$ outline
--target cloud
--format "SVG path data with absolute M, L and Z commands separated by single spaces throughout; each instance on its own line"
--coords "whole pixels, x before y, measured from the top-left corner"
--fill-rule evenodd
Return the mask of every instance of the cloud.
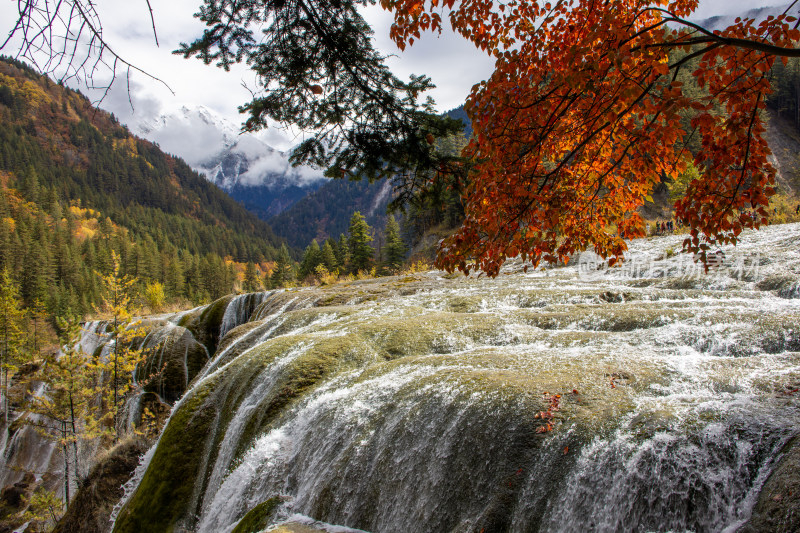
M 276 150 L 272 150 L 256 139 L 242 135 L 233 151 L 244 155 L 248 161 L 248 170 L 240 176 L 239 184 L 247 186 L 269 185 L 272 181 L 276 186 L 290 183 L 301 187 L 305 187 L 324 178 L 322 171 L 307 166 L 291 167 L 287 154 Z
M 494 60 L 488 55 L 476 49 L 474 45 L 450 29 L 449 23 L 445 21 L 442 34 L 425 33 L 410 46 L 401 52 L 389 37 L 389 32 L 393 19 L 393 15 L 377 5 L 373 5 L 360 10 L 374 31 L 375 45 L 379 51 L 390 56 L 387 62 L 394 73 L 402 79 L 407 79 L 410 74 L 424 74 L 429 76 L 437 87 L 427 94 L 433 97 L 440 111 L 446 111 L 463 104 L 473 85 L 489 77 L 494 69 Z
M 701 0 L 697 9 L 692 15 L 691 20 L 700 20 L 715 16 L 732 15 L 737 16 L 756 8 L 771 6 L 785 5 L 785 2 L 780 1 L 761 4 L 752 0 Z
M 131 81 L 129 90 L 124 80 L 118 79 L 113 85 L 102 102 L 102 106 L 105 110 L 113 113 L 122 123 L 130 125 L 142 120 L 143 118 L 154 119 L 162 113 L 162 102 L 154 96 L 150 95 L 140 83 L 134 80 Z M 95 98 L 100 98 L 99 94 L 92 94 Z
M 209 154 L 216 154 L 225 144 L 225 135 L 212 125 L 204 122 L 196 117 L 180 118 L 170 115 L 171 120 L 166 121 L 163 127 L 147 137 L 160 145 L 162 149 L 170 153 L 179 155 L 188 163 L 193 166 L 208 158 Z

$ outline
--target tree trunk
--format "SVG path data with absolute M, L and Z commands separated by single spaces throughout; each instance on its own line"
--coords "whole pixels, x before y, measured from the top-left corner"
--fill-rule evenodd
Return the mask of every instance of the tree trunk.
M 8 384 L 8 368 L 3 368 L 4 394 L 4 419 L 6 426 L 8 426 L 9 412 Z
M 0 365 L 0 369 L 2 369 L 3 376 L 0 377 L 5 378 L 3 381 L 4 383 L 2 390 L 2 394 L 4 414 L 4 419 L 6 427 L 8 427 L 8 394 L 7 386 L 8 342 L 8 328 L 7 319 L 4 322 L 4 343 L 2 356 L 2 360 Z
M 68 452 L 66 441 L 66 437 L 67 431 L 66 421 L 62 421 L 62 437 L 64 438 L 63 442 L 64 472 L 64 485 L 65 505 L 65 509 L 69 508 L 70 497 L 69 486 L 69 475 Z
M 8 421 L 7 412 L 5 408 L 6 402 L 6 391 L 0 382 L 0 408 L 2 408 L 4 412 L 4 417 L 5 427 L 8 428 Z M 5 356 L 0 357 L 0 381 L 2 381 L 2 375 L 5 369 Z
M 70 415 L 72 435 L 72 443 L 74 458 L 74 476 L 78 479 L 80 475 L 79 472 L 78 451 L 77 444 L 77 438 L 76 419 L 75 415 L 73 397 L 70 393 Z
M 116 337 L 114 341 L 114 366 L 113 364 L 114 372 L 113 380 L 114 394 L 113 415 L 114 431 L 114 443 L 116 444 L 119 437 L 117 415 L 118 411 L 117 407 L 118 403 L 117 380 L 118 350 L 119 334 L 116 313 L 114 319 L 114 329 Z M 117 304 L 117 298 L 115 293 L 115 307 Z

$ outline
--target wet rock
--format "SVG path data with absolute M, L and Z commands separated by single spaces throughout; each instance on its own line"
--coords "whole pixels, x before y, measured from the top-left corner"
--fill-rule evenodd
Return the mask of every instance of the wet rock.
M 270 530 L 273 533 L 311 533 L 326 532 L 331 530 L 323 527 L 318 528 L 310 525 L 297 522 L 286 522 Z
M 657 284 L 644 284 L 617 268 L 599 283 L 584 279 L 571 267 L 492 279 L 447 279 L 439 273 L 417 273 L 410 279 L 366 280 L 322 288 L 279 292 L 258 307 L 248 324 L 230 330 L 215 355 L 216 371 L 198 379 L 172 415 L 139 485 L 115 524 L 118 532 L 187 530 L 205 533 L 262 526 L 253 506 L 279 493 L 291 499 L 288 509 L 323 522 L 374 531 L 628 531 L 719 531 L 742 520 L 742 510 L 798 421 L 795 395 L 775 393 L 777 379 L 791 392 L 800 378 L 796 306 L 728 276 L 684 276 L 680 262 L 666 259 Z M 781 487 L 764 494 L 765 505 L 785 506 L 793 496 Z M 667 240 L 653 239 L 631 243 L 649 253 Z M 747 253 L 761 246 L 749 234 L 741 239 Z M 764 267 L 788 270 L 789 254 Z M 800 226 L 765 233 L 800 237 Z M 267 524 L 285 529 L 317 526 L 301 524 Z M 748 273 L 757 282 L 773 272 Z M 769 532 L 771 521 L 753 527 Z
M 281 499 L 277 497 L 273 497 L 259 504 L 249 511 L 237 524 L 231 533 L 258 533 L 267 527 L 278 506 L 280 505 Z M 292 531 L 290 528 L 286 531 Z
M 778 290 L 778 296 L 789 299 L 795 299 L 800 298 L 800 281 L 796 280 L 794 282 L 785 286 Z
M 234 297 L 234 295 L 228 295 L 213 302 L 193 315 L 188 315 L 182 319 L 179 325 L 184 327 L 192 332 L 196 340 L 206 347 L 209 353 L 213 353 L 216 349 L 220 338 L 220 331 L 226 309 Z
M 123 485 L 129 480 L 139 463 L 140 456 L 148 449 L 147 443 L 140 439 L 130 439 L 117 445 L 99 459 L 73 500 L 67 512 L 55 527 L 52 533 L 104 533 L 108 530 L 111 511 L 123 494 Z
M 601 293 L 599 297 L 602 301 L 609 303 L 617 303 L 624 302 L 626 298 L 624 294 L 622 293 L 611 291 L 606 291 Z
M 144 349 L 146 356 L 145 361 L 137 367 L 137 381 L 144 385 L 145 390 L 158 393 L 165 402 L 172 403 L 178 400 L 186 390 L 189 384 L 208 361 L 208 353 L 204 345 L 198 342 L 188 329 L 172 324 L 154 328 L 145 341 Z
M 26 472 L 22 480 L 8 487 L 5 487 L 0 494 L 0 503 L 3 509 L 3 514 L 7 515 L 9 510 L 22 510 L 24 505 L 24 501 L 29 498 L 35 486 L 35 477 L 31 472 Z
M 131 429 L 135 429 L 144 439 L 154 442 L 164 425 L 169 415 L 171 408 L 170 404 L 164 402 L 158 394 L 151 392 L 144 392 L 139 394 L 136 398 L 130 399 L 126 405 L 126 409 L 133 410 L 128 415 L 127 419 Z
M 798 280 L 796 276 L 785 274 L 773 274 L 756 283 L 756 288 L 762 291 L 784 291 L 797 284 Z
M 786 445 L 783 451 L 783 457 L 773 470 L 762 489 L 749 521 L 736 533 L 760 533 L 764 532 L 781 533 L 795 533 L 800 530 L 800 437 L 796 437 Z

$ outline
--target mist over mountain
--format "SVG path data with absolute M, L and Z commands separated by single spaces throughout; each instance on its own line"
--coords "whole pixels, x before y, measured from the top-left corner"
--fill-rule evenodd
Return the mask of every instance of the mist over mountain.
M 718 30 L 722 30 L 734 24 L 736 18 L 749 19 L 753 19 L 759 22 L 766 19 L 771 16 L 776 17 L 786 12 L 792 7 L 791 3 L 781 5 L 756 7 L 738 14 L 714 16 L 700 20 L 694 21 L 699 25 L 711 31 Z
M 176 111 L 164 113 L 154 119 L 142 121 L 134 127 L 134 131 L 159 145 L 164 150 L 182 157 L 197 171 L 243 204 L 252 212 L 265 219 L 278 214 L 309 193 L 319 188 L 324 182 L 322 171 L 303 166 L 291 167 L 287 153 L 274 149 L 257 135 L 240 132 L 236 125 L 208 108 L 196 105 L 185 105 Z

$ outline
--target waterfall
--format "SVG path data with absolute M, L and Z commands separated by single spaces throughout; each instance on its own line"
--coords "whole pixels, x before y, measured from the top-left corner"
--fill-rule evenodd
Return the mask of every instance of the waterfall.
M 220 326 L 219 338 L 223 338 L 227 332 L 238 326 L 247 322 L 255 310 L 266 300 L 271 296 L 272 292 L 258 292 L 256 293 L 248 293 L 235 296 L 228 305 L 225 310 Z
M 277 509 L 262 517 L 264 526 L 294 521 L 319 528 L 380 532 L 479 531 L 709 531 L 733 533 L 756 513 L 765 486 L 800 428 L 800 300 L 792 294 L 800 278 L 800 224 L 791 224 L 743 234 L 739 247 L 723 249 L 708 274 L 680 253 L 680 235 L 631 242 L 628 262 L 612 268 L 588 254 L 565 267 L 529 269 L 511 262 L 497 279 L 453 278 L 435 272 L 272 294 L 257 303 L 232 300 L 225 310 L 219 348 L 175 408 L 154 449 L 149 452 L 115 521 L 114 532 L 180 527 L 193 532 L 230 532 L 264 502 L 279 502 Z

